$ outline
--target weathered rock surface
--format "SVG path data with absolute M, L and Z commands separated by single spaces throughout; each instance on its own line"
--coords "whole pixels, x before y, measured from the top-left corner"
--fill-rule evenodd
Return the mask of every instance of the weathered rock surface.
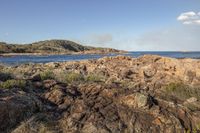
M 4 132 L 9 131 L 10 128 L 12 128 L 18 124 L 23 120 L 27 119 L 28 118 L 35 113 L 36 113 L 42 110 L 42 104 L 40 100 L 35 96 L 23 94 L 23 93 L 21 94 L 9 92 L 1 92 L 0 95 L 0 132 Z
M 161 132 L 165 133 L 182 132 L 189 132 L 200 131 L 200 92 L 199 88 L 200 82 L 200 61 L 191 59 L 176 59 L 147 55 L 137 58 L 133 58 L 124 56 L 108 57 L 96 60 L 73 62 L 53 63 L 41 64 L 23 65 L 16 67 L 6 68 L 2 68 L 3 72 L 8 71 L 13 72 L 13 78 L 21 76 L 29 81 L 25 89 L 15 88 L 11 88 L 10 90 L 0 89 L 0 131 L 17 133 L 26 132 L 34 133 L 37 132 L 43 132 L 74 133 L 78 132 L 89 133 L 142 133 L 150 133 Z M 49 72 L 45 74 L 45 80 L 43 82 L 38 73 L 47 71 L 46 70 L 53 72 L 55 76 L 53 77 Z M 6 81 L 2 79 L 2 84 Z

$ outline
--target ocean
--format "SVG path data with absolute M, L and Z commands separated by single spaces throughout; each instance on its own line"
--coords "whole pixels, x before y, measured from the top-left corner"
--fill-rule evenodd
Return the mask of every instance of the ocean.
M 125 54 L 108 54 L 102 55 L 98 54 L 82 55 L 51 55 L 45 56 L 27 55 L 21 55 L 6 57 L 0 57 L 0 64 L 15 65 L 17 65 L 25 63 L 41 63 L 56 62 L 73 61 L 85 60 L 90 59 L 96 59 L 101 58 L 107 56 L 111 56 L 122 55 L 136 57 L 142 56 L 147 54 L 165 56 L 165 57 L 180 58 L 187 58 L 200 59 L 200 52 L 161 52 L 155 51 L 157 52 L 151 51 L 139 51 L 135 52 L 129 52 Z

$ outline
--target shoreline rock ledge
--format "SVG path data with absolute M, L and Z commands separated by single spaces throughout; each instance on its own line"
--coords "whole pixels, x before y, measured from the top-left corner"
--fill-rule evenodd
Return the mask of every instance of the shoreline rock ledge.
M 58 63 L 34 64 L 24 64 L 17 66 L 10 67 L 0 66 L 0 132 L 5 133 L 22 133 L 26 132 L 31 133 L 75 133 L 79 132 L 84 133 L 157 133 L 200 132 L 200 61 L 195 59 L 177 59 L 151 55 L 146 55 L 136 58 L 124 56 L 106 57 L 100 59 L 81 61 L 64 62 Z

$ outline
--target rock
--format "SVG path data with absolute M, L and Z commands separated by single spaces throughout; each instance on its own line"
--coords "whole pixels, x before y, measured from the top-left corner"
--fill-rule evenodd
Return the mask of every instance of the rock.
M 116 56 L 115 59 L 122 60 L 131 60 L 133 58 L 129 56 L 118 55 L 120 56 Z
M 45 118 L 51 118 L 44 120 L 47 125 L 48 129 L 60 129 L 52 131 L 59 132 L 85 132 L 110 133 L 139 132 L 177 132 L 187 130 L 193 131 L 197 126 L 200 121 L 199 104 L 198 98 L 200 93 L 199 89 L 200 85 L 200 61 L 189 59 L 176 59 L 151 55 L 147 55 L 137 58 L 133 58 L 124 56 L 110 57 L 105 57 L 101 59 L 95 59 L 87 61 L 80 61 L 44 64 L 29 64 L 16 67 L 2 68 L 12 73 L 14 79 L 19 75 L 24 75 L 32 79 L 25 78 L 28 80 L 25 90 L 19 90 L 8 83 L 3 85 L 10 86 L 10 89 L 0 89 L 0 132 L 8 131 L 22 126 L 25 120 L 29 121 L 31 117 L 36 118 L 38 113 L 45 114 Z M 85 80 L 77 81 L 67 84 L 61 74 L 67 74 L 68 72 L 81 74 L 81 76 L 86 77 L 92 75 L 94 79 L 103 78 L 98 82 L 92 81 L 88 82 Z M 47 80 L 41 81 L 37 73 L 43 72 L 50 69 L 59 77 L 52 80 Z M 34 129 L 38 131 L 43 129 L 39 123 L 44 119 L 42 117 L 41 121 L 30 122 L 32 127 L 23 132 L 30 132 Z M 6 80 L 1 80 L 2 84 Z M 52 120 L 54 124 L 49 124 Z M 189 95 L 191 98 L 187 99 Z M 58 80 L 60 78 L 63 80 Z
M 189 103 L 197 102 L 197 98 L 193 97 L 190 98 L 185 101 Z
M 38 81 L 36 82 L 34 82 L 33 85 L 38 89 L 39 87 L 39 89 L 43 88 L 43 83 Z
M 52 87 L 58 83 L 54 80 L 44 80 L 43 83 L 44 87 L 48 89 Z
M 41 77 L 40 74 L 37 73 L 33 75 L 32 74 L 31 79 L 33 81 L 41 81 Z
M 81 132 L 84 133 L 109 133 L 109 131 L 106 131 L 106 130 L 102 128 L 98 128 L 92 123 L 87 123 L 89 124 L 85 124 Z
M 98 129 L 91 123 L 89 123 L 85 125 L 84 126 L 82 130 L 82 133 L 97 133 L 98 131 Z
M 0 72 L 0 81 L 5 81 L 11 79 L 12 79 L 12 78 L 11 74 L 7 73 L 4 73 Z
M 150 107 L 153 103 L 150 97 L 140 93 L 135 93 L 130 95 L 124 96 L 121 98 L 120 99 L 121 102 L 131 108 L 141 108 Z
M 144 70 L 144 75 L 146 78 L 150 78 L 154 76 L 156 73 L 155 67 L 154 69 L 151 65 L 148 66 L 146 66 L 142 69 L 144 69 L 143 72 Z
M 46 65 L 51 68 L 57 68 L 61 65 L 59 63 L 51 62 L 49 63 L 46 64 Z
M 134 73 L 129 69 L 127 70 L 128 69 L 122 70 L 121 74 L 122 76 L 122 77 L 126 78 L 130 78 L 130 76 Z
M 150 106 L 150 102 L 151 102 L 149 97 L 144 95 L 145 94 L 136 93 L 135 97 L 135 101 L 137 105 L 138 108 L 144 107 L 148 105 Z
M 46 99 L 55 104 L 58 105 L 62 103 L 63 103 L 63 99 L 65 95 L 65 93 L 61 87 L 60 88 L 58 87 L 54 87 L 56 88 L 52 88 L 52 90 L 46 93 L 45 96 Z

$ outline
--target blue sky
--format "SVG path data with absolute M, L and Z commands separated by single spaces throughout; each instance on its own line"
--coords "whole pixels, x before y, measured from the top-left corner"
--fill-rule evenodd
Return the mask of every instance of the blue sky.
M 200 50 L 198 33 L 200 34 L 200 25 L 199 23 L 187 22 L 190 20 L 178 19 L 182 14 L 183 18 L 185 13 L 193 14 L 191 12 L 195 13 L 196 18 L 195 22 L 200 20 L 198 13 L 200 12 L 200 0 L 141 0 L 0 0 L 0 41 L 4 41 L 12 43 L 27 43 L 49 39 L 67 39 L 82 43 L 82 44 L 96 46 L 110 47 L 127 50 Z

